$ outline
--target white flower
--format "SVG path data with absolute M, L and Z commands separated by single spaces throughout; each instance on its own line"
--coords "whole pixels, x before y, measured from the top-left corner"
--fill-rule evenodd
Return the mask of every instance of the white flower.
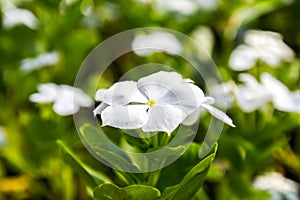
M 21 9 L 14 6 L 11 2 L 7 1 L 5 1 L 2 6 L 3 18 L 3 27 L 9 29 L 7 28 L 11 28 L 17 25 L 24 25 L 32 29 L 36 29 L 38 25 L 38 20 L 32 12 L 26 9 Z
M 248 74 L 240 74 L 239 78 L 245 85 L 240 85 L 235 88 L 234 92 L 236 96 L 237 101 L 242 109 L 246 112 L 251 112 L 260 108 L 264 107 L 268 102 L 272 102 L 275 108 L 282 111 L 289 112 L 293 112 L 300 113 L 300 92 L 292 92 L 282 83 L 271 75 L 267 73 L 263 73 L 261 76 L 261 83 L 258 82 L 252 75 Z
M 25 72 L 44 67 L 53 65 L 57 63 L 59 59 L 59 55 L 58 52 L 49 52 L 47 53 L 41 54 L 33 58 L 28 58 L 21 60 L 21 70 Z
M 175 1 L 171 0 L 157 0 L 155 1 L 156 5 L 157 6 L 155 6 L 157 10 L 162 12 L 169 11 L 174 11 L 187 15 L 192 14 L 198 9 L 197 4 L 195 1 L 187 0 L 179 0 Z
M 200 8 L 208 11 L 213 10 L 217 8 L 217 4 L 216 0 L 208 0 L 210 1 L 204 0 L 175 0 L 177 1 L 171 0 L 135 0 L 136 2 L 143 3 L 151 4 L 156 11 L 160 13 L 164 14 L 167 12 L 175 12 L 180 13 L 184 15 L 190 15 L 194 13 Z
M 267 31 L 261 31 L 251 30 L 246 33 L 244 41 L 245 43 L 238 46 L 232 53 L 230 57 L 229 63 L 232 69 L 239 71 L 246 70 L 252 68 L 256 64 L 257 60 L 261 60 L 269 65 L 274 67 L 278 65 L 283 61 L 289 61 L 294 58 L 294 53 L 292 49 L 285 44 L 282 40 L 282 36 L 278 33 Z
M 142 78 L 140 78 L 137 82 L 131 81 L 125 81 L 116 83 L 106 90 L 102 89 L 97 91 L 96 96 L 96 100 L 103 102 L 94 110 L 94 114 L 101 114 L 102 122 L 104 126 L 107 125 L 123 129 L 133 129 L 142 128 L 143 132 L 163 131 L 169 133 L 175 130 L 180 123 L 181 123 L 191 115 L 195 115 L 200 107 L 207 109 L 212 115 L 220 119 L 233 126 L 231 119 L 226 114 L 210 105 L 214 100 L 210 97 L 205 97 L 201 89 L 195 85 L 191 83 L 189 79 L 183 79 L 182 76 L 175 72 L 167 72 L 161 71 Z M 196 117 L 192 117 L 192 120 L 188 119 L 188 124 L 195 122 Z
M 2 147 L 6 145 L 7 141 L 6 134 L 4 128 L 0 126 L 0 147 Z
M 232 107 L 234 100 L 233 91 L 235 87 L 236 87 L 234 82 L 233 81 L 229 81 L 229 82 L 221 84 L 218 84 L 211 86 L 209 91 L 212 97 L 213 96 L 215 99 L 215 105 L 217 105 L 219 107 L 224 109 Z
M 203 9 L 210 11 L 210 10 L 214 10 L 218 7 L 217 0 L 208 0 L 210 1 L 206 0 L 197 0 L 195 1 L 199 4 L 197 5 Z
M 272 200 L 278 200 L 284 199 L 291 200 L 299 200 L 299 195 L 298 191 L 299 187 L 299 184 L 289 179 L 285 178 L 282 174 L 275 172 L 270 172 L 260 176 L 259 176 L 254 180 L 253 185 L 256 189 L 269 191 L 268 192 L 273 196 L 269 199 Z
M 92 101 L 83 91 L 78 88 L 76 88 L 66 85 L 57 85 L 53 83 L 48 83 L 44 84 L 39 84 L 38 89 L 39 93 L 32 94 L 30 97 L 30 101 L 38 103 L 54 103 L 53 106 L 53 110 L 59 115 L 65 116 L 66 115 L 71 115 L 75 113 L 79 110 L 80 107 L 87 107 L 91 106 L 93 102 Z
M 142 56 L 147 56 L 153 53 L 158 52 L 165 52 L 171 54 L 180 54 L 182 50 L 182 48 L 181 44 L 172 34 L 164 32 L 154 32 L 148 35 L 139 35 L 135 37 L 132 43 L 132 48 L 137 55 Z

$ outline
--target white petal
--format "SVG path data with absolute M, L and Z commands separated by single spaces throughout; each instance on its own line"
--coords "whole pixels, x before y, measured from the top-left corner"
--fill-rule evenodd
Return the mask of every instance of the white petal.
M 241 71 L 246 70 L 252 68 L 255 64 L 257 60 L 258 56 L 254 49 L 248 46 L 244 45 L 240 45 L 233 51 L 230 57 L 229 63 L 232 69 L 237 71 Z
M 45 84 L 41 84 L 38 86 L 38 90 L 40 92 L 38 93 L 33 94 L 29 97 L 30 101 L 40 103 L 49 103 L 54 101 L 56 97 L 60 87 L 53 83 L 47 83 Z
M 210 93 L 215 99 L 216 100 L 215 105 L 216 105 L 221 108 L 227 108 L 232 107 L 234 99 L 233 93 L 235 85 L 236 84 L 232 81 L 229 81 L 229 82 L 222 84 L 217 84 L 211 87 L 210 88 Z
M 300 107 L 296 99 L 297 99 L 297 95 L 293 95 L 293 93 L 289 91 L 289 89 L 282 83 L 271 75 L 267 73 L 263 73 L 261 76 L 261 80 L 266 89 L 272 94 L 272 100 L 276 109 L 283 111 L 290 112 L 299 112 Z
M 175 2 L 172 0 L 156 0 L 158 1 L 154 1 L 154 5 L 157 10 L 162 13 L 164 13 L 167 11 L 173 11 L 181 13 L 187 15 L 194 13 L 198 8 L 199 6 L 197 2 L 193 1 L 183 0 L 179 0 Z
M 258 87 L 257 89 L 251 88 L 244 86 L 239 86 L 234 89 L 234 92 L 238 103 L 241 108 L 244 112 L 251 112 L 260 108 L 264 107 L 269 100 L 270 102 L 271 97 L 266 91 L 264 94 L 264 90 L 260 90 Z
M 74 88 L 74 95 L 73 93 L 74 100 L 73 100 L 75 104 L 81 107 L 88 107 L 92 105 L 93 103 L 93 102 L 89 96 L 80 89 L 78 88 Z
M 172 34 L 163 32 L 155 32 L 148 35 L 140 35 L 136 37 L 135 38 L 132 43 L 132 48 L 135 53 L 140 56 L 146 56 L 151 54 L 155 52 L 166 52 L 170 54 L 179 54 L 182 50 L 181 44 L 180 43 Z
M 172 72 L 160 71 L 161 72 L 154 73 L 148 76 L 142 78 L 138 80 L 137 85 L 138 88 L 141 93 L 149 99 L 147 100 L 157 100 L 162 97 L 163 97 L 166 92 L 176 84 L 184 82 L 183 81 L 182 76 L 176 72 Z
M 238 78 L 246 84 L 244 85 L 234 87 L 234 92 L 237 99 L 237 101 L 242 110 L 246 112 L 251 112 L 264 106 L 267 102 L 271 100 L 272 95 L 264 86 L 257 82 L 257 81 L 252 75 L 248 74 L 240 74 Z
M 286 178 L 280 173 L 276 172 L 268 172 L 263 175 L 256 177 L 253 183 L 253 185 L 256 189 L 265 190 L 270 190 L 279 192 L 283 194 L 286 193 L 293 193 L 296 195 L 298 194 L 299 184 L 296 182 Z M 281 197 L 278 199 L 282 199 Z
M 185 113 L 185 114 L 189 114 L 193 112 L 197 109 L 198 109 L 201 104 L 206 100 L 204 96 L 203 91 L 197 86 L 193 84 L 187 83 L 181 83 L 173 86 L 167 92 L 161 99 L 158 99 L 157 103 L 161 105 L 173 105 L 181 108 Z
M 117 105 L 113 106 L 109 106 L 102 111 L 101 116 L 103 126 L 109 125 L 110 126 L 123 129 L 135 129 L 140 128 L 147 123 L 148 119 L 148 116 L 146 111 L 148 107 L 149 106 L 143 105 L 130 105 L 124 106 L 120 105 Z
M 235 127 L 235 125 L 233 123 L 231 118 L 227 116 L 224 112 L 208 104 L 204 103 L 203 105 L 202 103 L 202 107 L 203 107 L 208 110 L 208 112 L 214 116 L 216 118 L 233 127 Z
M 101 114 L 101 112 L 109 105 L 103 102 L 101 103 L 93 110 L 94 116 L 98 115 L 96 114 Z
M 104 92 L 107 90 L 105 89 L 99 89 L 96 91 L 95 100 L 97 101 L 101 101 L 99 102 L 104 101 Z
M 285 95 L 285 96 L 280 98 L 280 97 L 274 99 L 274 105 L 276 109 L 287 112 L 291 112 L 300 113 L 300 92 L 290 92 Z
M 29 71 L 47 66 L 50 66 L 56 64 L 59 60 L 59 56 L 58 52 L 46 52 L 48 53 L 41 54 L 33 58 L 28 58 L 21 60 L 21 70 L 26 71 L 24 72 Z
M 104 94 L 103 98 L 104 102 L 110 105 L 123 105 L 128 104 L 137 92 L 137 83 L 133 81 L 125 81 L 121 82 L 118 82 L 114 84 L 108 89 L 104 92 Z M 143 103 L 144 101 L 140 102 Z
M 239 73 L 239 77 L 238 75 L 240 81 L 241 81 L 246 85 L 250 87 L 257 88 L 261 87 L 261 85 L 255 78 L 255 77 L 250 74 L 246 73 L 241 73 L 240 75 Z
M 270 92 L 274 95 L 277 96 L 275 95 L 281 96 L 286 94 L 289 93 L 289 89 L 282 83 L 278 80 L 268 73 L 263 73 L 261 76 L 261 81 L 264 87 Z
M 148 132 L 163 131 L 168 133 L 169 134 L 175 130 L 178 126 L 185 118 L 186 116 L 180 108 L 170 105 L 162 105 L 164 106 L 159 105 L 155 105 L 151 107 L 150 107 L 148 111 L 149 116 L 149 120 L 147 124 L 141 128 L 144 132 Z
M 62 104 L 74 104 L 74 106 L 81 107 L 88 107 L 93 103 L 90 97 L 81 90 L 82 89 L 77 88 L 67 85 L 60 85 L 60 88 L 55 101 L 58 102 L 62 102 Z
M 58 101 L 53 104 L 53 108 L 54 112 L 55 112 L 59 115 L 64 116 L 75 114 L 77 111 L 78 113 L 79 108 L 80 107 L 76 106 L 71 102 Z
M 38 19 L 34 16 L 32 12 L 26 9 L 12 8 L 8 9 L 4 9 L 3 12 L 4 16 L 3 17 L 3 26 L 6 28 L 11 28 L 17 25 L 22 24 L 32 29 L 36 29 L 38 25 Z
M 147 103 L 148 101 L 148 99 L 138 90 L 133 93 L 133 94 L 130 98 L 129 102 L 134 103 Z
M 261 31 L 251 30 L 246 33 L 245 41 L 248 45 L 253 47 L 257 52 L 259 58 L 265 62 L 272 66 L 276 66 L 277 65 L 283 60 L 289 61 L 289 60 L 293 59 L 294 55 L 294 51 L 283 42 L 282 37 L 279 33 L 267 31 Z
M 199 109 L 195 110 L 195 111 L 187 116 L 182 123 L 183 125 L 190 126 L 197 122 L 198 118 L 199 119 L 201 111 L 200 107 Z

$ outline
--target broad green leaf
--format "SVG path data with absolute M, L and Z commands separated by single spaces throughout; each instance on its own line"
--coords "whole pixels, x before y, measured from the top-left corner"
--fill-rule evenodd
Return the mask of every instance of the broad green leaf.
M 180 158 L 168 166 L 162 169 L 161 173 L 160 178 L 156 186 L 161 190 L 163 191 L 166 187 L 171 186 L 180 182 L 192 167 L 196 165 L 201 159 L 198 157 L 198 153 L 200 149 L 200 145 L 196 143 L 192 143 L 189 147 Z M 176 176 L 173 175 L 176 174 Z
M 96 200 L 151 200 L 155 199 L 160 196 L 160 191 L 157 189 L 153 187 L 144 185 L 131 185 L 124 188 L 121 188 L 113 184 L 105 183 L 104 183 L 94 189 L 94 196 Z
M 80 132 L 83 137 L 84 140 L 91 149 L 95 156 L 107 165 L 117 169 L 121 168 L 124 171 L 138 171 L 137 167 L 133 165 L 131 160 L 124 150 L 120 148 L 115 144 L 109 140 L 101 129 L 94 127 L 90 125 L 85 125 L 80 128 Z
M 215 157 L 217 148 L 217 144 L 216 144 L 213 152 L 208 156 L 200 162 L 188 172 L 180 183 L 174 186 L 168 187 L 165 190 L 162 195 L 159 199 L 162 200 L 172 199 L 173 200 L 192 199 L 192 198 L 197 192 L 200 188 L 204 181 L 206 176 L 209 169 L 210 164 L 212 163 Z
M 57 139 L 57 143 L 61 149 L 63 160 L 80 176 L 86 183 L 86 184 L 92 188 L 96 187 L 98 184 L 103 183 L 109 181 L 104 175 L 100 175 L 102 176 L 101 178 L 97 176 L 97 177 L 94 176 L 90 173 L 88 172 L 93 170 L 88 169 L 88 168 L 63 142 L 64 141 L 58 140 Z
M 80 128 L 80 132 L 83 138 L 82 138 L 87 144 L 94 154 L 95 157 L 108 166 L 115 169 L 122 169 L 122 171 L 130 171 L 139 172 L 139 170 L 134 164 L 134 163 L 124 150 L 123 150 L 109 140 L 101 129 L 94 127 L 90 125 L 85 125 Z M 131 184 L 140 183 L 144 181 L 143 175 L 139 173 L 122 173 L 125 178 L 126 178 L 127 182 Z

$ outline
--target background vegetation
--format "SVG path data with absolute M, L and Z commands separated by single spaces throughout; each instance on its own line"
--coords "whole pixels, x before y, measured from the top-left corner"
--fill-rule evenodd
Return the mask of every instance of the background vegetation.
M 56 141 L 61 139 L 85 163 L 96 171 L 100 171 L 120 186 L 127 185 L 115 176 L 113 171 L 96 160 L 89 154 L 82 144 L 75 129 L 72 116 L 60 116 L 53 112 L 50 104 L 36 104 L 29 101 L 29 96 L 37 91 L 37 84 L 51 82 L 59 84 L 73 85 L 76 75 L 81 63 L 90 51 L 103 40 L 123 31 L 139 27 L 162 27 L 172 29 L 193 37 L 196 30 L 203 27 L 208 33 L 207 41 L 211 48 L 211 55 L 222 75 L 224 82 L 233 81 L 239 84 L 238 73 L 230 68 L 229 61 L 231 53 L 243 40 L 245 34 L 249 29 L 272 31 L 282 34 L 284 42 L 293 49 L 295 55 L 292 61 L 282 63 L 274 69 L 263 63 L 258 63 L 249 72 L 258 78 L 261 72 L 267 71 L 282 82 L 292 91 L 300 90 L 300 28 L 299 24 L 300 14 L 300 0 L 232 0 L 199 1 L 198 7 L 192 11 L 183 11 L 179 8 L 166 8 L 155 1 L 119 0 L 113 1 L 99 0 L 1 0 L 0 31 L 0 127 L 0 199 L 92 199 L 91 190 L 86 188 L 86 183 L 64 160 L 60 149 Z M 246 113 L 236 104 L 227 110 L 237 127 L 233 129 L 226 126 L 221 136 L 216 158 L 199 195 L 202 199 L 268 199 L 267 195 L 253 188 L 252 183 L 255 177 L 269 171 L 277 171 L 296 182 L 300 182 L 300 117 L 297 113 L 275 110 L 271 104 L 269 109 L 261 109 Z M 197 82 L 198 78 L 176 59 L 167 57 L 163 52 L 149 57 L 130 56 L 118 59 L 108 70 L 101 87 L 108 87 L 129 69 L 139 63 L 154 61 L 164 64 L 171 64 L 178 71 Z M 36 57 L 47 52 L 55 52 L 58 56 L 57 60 L 39 64 L 43 61 L 29 62 L 29 69 L 24 66 L 24 59 Z M 19 9 L 25 9 L 32 13 L 31 19 L 25 20 L 28 16 L 21 12 L 10 14 L 9 9 L 13 8 L 12 4 Z M 203 122 L 200 126 L 200 130 L 207 128 L 209 117 L 205 115 Z M 9 20 L 12 14 L 18 23 Z M 201 133 L 195 141 L 201 143 Z M 178 174 L 177 179 L 182 178 L 183 174 Z M 94 93 L 88 94 L 93 99 Z

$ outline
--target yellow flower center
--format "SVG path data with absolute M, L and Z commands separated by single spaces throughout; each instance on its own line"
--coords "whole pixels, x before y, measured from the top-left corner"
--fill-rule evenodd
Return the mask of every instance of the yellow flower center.
M 157 103 L 153 100 L 149 100 L 147 103 L 147 105 L 152 106 Z

